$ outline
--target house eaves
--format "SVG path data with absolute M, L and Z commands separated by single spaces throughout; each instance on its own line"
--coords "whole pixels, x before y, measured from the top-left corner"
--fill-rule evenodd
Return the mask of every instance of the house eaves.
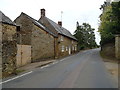
M 68 30 L 63 27 L 59 25 L 53 21 L 46 17 L 43 17 L 47 19 L 49 23 L 53 26 L 58 33 L 59 34 L 63 35 L 67 37 L 77 41 L 77 40 Z
M 55 33 L 50 32 L 46 27 L 36 20 L 28 15 L 22 12 L 21 15 L 23 14 L 24 15 L 30 20 L 31 20 L 32 23 L 40 28 L 41 28 L 53 36 L 55 37 L 57 36 L 53 34 Z
M 15 26 L 17 25 L 8 17 L 0 11 L 0 23 L 2 23 Z

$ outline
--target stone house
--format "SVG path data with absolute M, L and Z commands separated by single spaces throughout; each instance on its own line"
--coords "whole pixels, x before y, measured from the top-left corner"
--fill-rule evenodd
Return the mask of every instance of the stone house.
M 63 27 L 62 26 L 62 22 L 60 21 L 58 21 L 58 24 L 53 21 L 50 19 L 46 17 L 45 13 L 45 9 L 41 9 L 41 16 L 39 20 L 40 24 L 41 23 L 50 30 L 50 32 L 54 33 L 57 37 L 55 37 L 55 50 L 56 56 L 55 54 L 56 58 L 57 58 L 66 56 L 71 54 L 77 52 L 77 40 L 68 30 Z
M 16 38 L 16 33 L 17 27 L 15 23 L 13 23 L 11 19 L 6 16 L 0 11 L 0 64 L 3 64 L 1 65 L 2 67 L 2 77 L 5 77 L 15 72 L 16 68 L 16 60 L 17 46 L 16 47 L 17 43 Z
M 21 66 L 26 64 L 29 63 L 42 60 L 43 59 L 47 59 L 54 58 L 55 56 L 55 51 L 54 46 L 55 46 L 54 44 L 56 35 L 48 30 L 48 29 L 39 22 L 26 14 L 22 12 L 14 21 L 16 24 L 20 26 L 20 29 L 18 31 L 18 38 L 17 42 L 18 40 L 17 49 L 18 47 L 17 56 L 17 66 Z

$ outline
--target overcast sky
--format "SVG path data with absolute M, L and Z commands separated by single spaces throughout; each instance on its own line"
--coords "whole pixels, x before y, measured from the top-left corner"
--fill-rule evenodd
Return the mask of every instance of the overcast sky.
M 76 28 L 76 23 L 78 20 L 79 24 L 82 24 L 84 22 L 88 23 L 93 27 L 91 28 L 95 28 L 96 42 L 99 43 L 100 39 L 99 33 L 97 33 L 98 28 L 98 24 L 99 16 L 101 13 L 100 9 L 99 11 L 100 6 L 104 3 L 104 0 L 0 0 L 0 10 L 7 16 L 11 19 L 13 20 L 20 15 L 21 12 L 23 12 L 34 18 L 38 20 L 40 17 L 40 9 L 44 8 L 45 10 L 46 8 L 46 16 L 56 22 L 60 21 L 61 19 L 61 11 L 63 12 L 62 16 L 62 20 L 63 26 L 64 27 L 70 31 L 72 33 L 72 35 Z

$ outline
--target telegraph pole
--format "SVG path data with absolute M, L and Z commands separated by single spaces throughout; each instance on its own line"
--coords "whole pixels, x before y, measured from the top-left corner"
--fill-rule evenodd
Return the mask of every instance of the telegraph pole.
M 62 21 L 62 17 L 63 11 L 61 11 L 61 23 Z

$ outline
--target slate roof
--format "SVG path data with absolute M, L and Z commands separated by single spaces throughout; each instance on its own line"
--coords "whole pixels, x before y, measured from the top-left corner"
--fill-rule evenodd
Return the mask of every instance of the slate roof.
M 16 25 L 12 20 L 0 11 L 0 22 L 12 25 Z
M 35 19 L 26 14 L 22 12 L 21 15 L 24 15 L 32 21 L 32 23 L 33 23 L 37 26 L 41 28 L 52 35 L 56 37 L 57 36 L 53 34 L 55 33 L 50 32 L 47 28 Z
M 43 23 L 44 22 L 43 20 L 46 20 L 51 24 L 51 27 L 55 27 L 54 28 L 58 33 L 59 34 L 66 36 L 72 39 L 77 40 L 68 30 L 63 27 L 62 27 L 53 21 L 46 17 L 43 17 L 38 20 L 40 21 L 39 22 Z M 43 19 L 42 21 L 42 18 L 45 18 Z

